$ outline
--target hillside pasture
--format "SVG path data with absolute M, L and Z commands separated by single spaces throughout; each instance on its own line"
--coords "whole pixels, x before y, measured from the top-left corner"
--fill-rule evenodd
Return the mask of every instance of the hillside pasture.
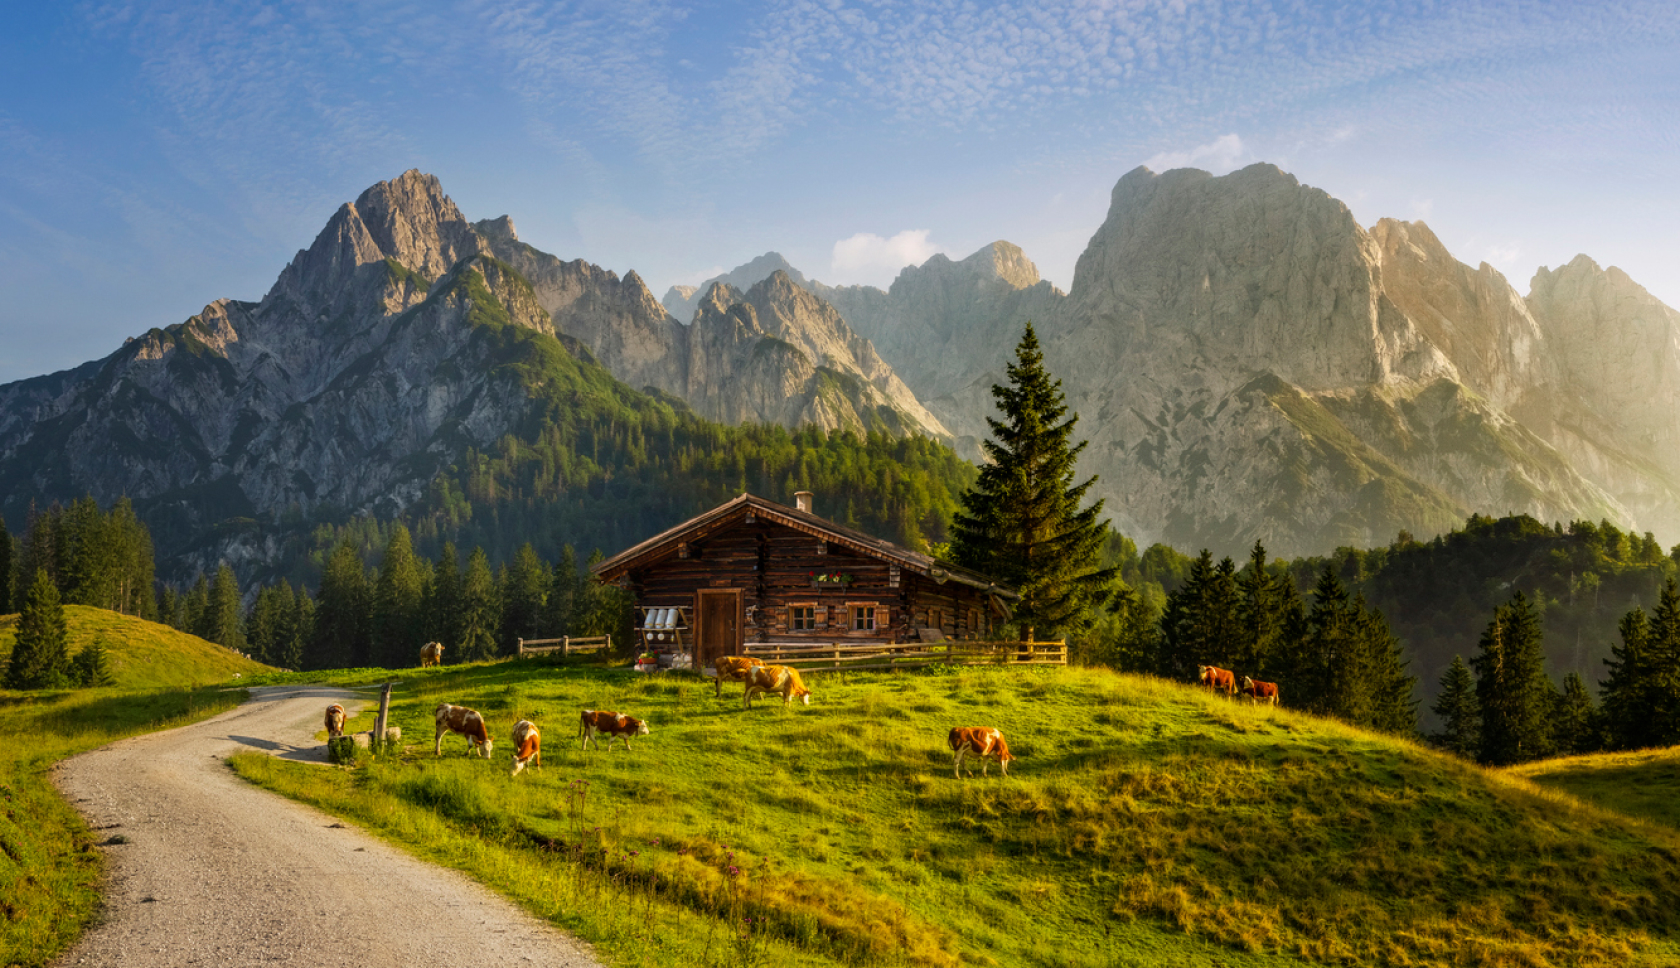
M 98 642 L 106 648 L 116 688 L 147 689 L 202 685 L 230 680 L 237 673 L 245 677 L 273 671 L 271 667 L 246 658 L 229 649 L 165 625 L 103 609 L 68 604 L 64 609 L 68 633 L 68 651 L 72 657 L 89 643 Z M 0 669 L 4 668 L 15 643 L 17 615 L 0 616 Z
M 1657 749 L 1585 755 L 1544 760 L 1511 768 L 1512 775 L 1524 777 L 1543 787 L 1561 791 L 1579 799 L 1631 817 L 1642 818 L 1680 831 L 1680 748 Z
M 458 867 L 598 945 L 618 964 L 1135 965 L 1610 965 L 1670 963 L 1679 954 L 1680 836 L 1401 741 L 1292 712 L 1248 705 L 1156 679 L 1084 669 L 967 669 L 908 674 L 842 673 L 814 676 L 811 707 L 742 709 L 737 688 L 714 700 L 710 681 L 683 674 L 647 678 L 575 662 L 521 661 L 442 670 L 406 679 L 394 692 L 393 721 L 413 743 L 408 755 L 374 759 L 349 772 L 240 755 L 234 766 L 249 779 L 349 818 L 427 858 Z M 955 780 L 944 736 L 952 725 L 999 726 L 1017 757 L 1009 776 Z M 467 758 L 463 739 L 446 737 L 442 760 L 431 756 L 432 708 L 445 700 L 481 710 L 497 742 L 494 763 Z M 577 750 L 580 709 L 614 709 L 651 721 L 632 753 Z M 522 717 L 544 729 L 543 771 L 511 778 L 510 729 Z M 371 710 L 350 725 L 369 728 Z

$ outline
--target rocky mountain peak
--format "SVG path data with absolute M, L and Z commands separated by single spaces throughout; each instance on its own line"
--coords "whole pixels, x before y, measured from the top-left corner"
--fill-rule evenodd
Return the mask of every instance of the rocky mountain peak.
M 482 220 L 474 224 L 474 228 L 481 234 L 490 239 L 500 241 L 519 241 L 512 218 L 506 214 L 497 218 Z
M 805 276 L 779 253 L 770 251 L 726 273 L 715 276 L 696 286 L 671 286 L 661 301 L 666 310 L 679 320 L 686 323 L 694 318 L 699 307 L 698 294 L 704 294 L 714 283 L 723 282 L 743 292 L 777 272 L 785 273 L 794 285 L 813 290 L 820 286 Z

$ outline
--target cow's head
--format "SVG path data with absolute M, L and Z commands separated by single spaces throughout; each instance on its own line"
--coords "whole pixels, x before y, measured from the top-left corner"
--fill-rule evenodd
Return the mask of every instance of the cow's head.
M 1198 665 L 1199 680 L 1203 682 L 1207 682 L 1214 667 L 1203 665 Z
M 492 757 L 493 741 L 487 736 L 480 746 L 480 751 L 483 757 L 488 760 Z
M 636 735 L 648 735 L 650 732 L 650 727 L 647 721 L 637 721 Z
M 1244 690 L 1251 691 L 1254 689 L 1254 681 L 1251 677 L 1245 676 L 1243 679 L 1242 686 Z
M 800 699 L 804 705 L 810 705 L 811 695 L 810 690 L 802 685 L 795 687 L 794 697 Z

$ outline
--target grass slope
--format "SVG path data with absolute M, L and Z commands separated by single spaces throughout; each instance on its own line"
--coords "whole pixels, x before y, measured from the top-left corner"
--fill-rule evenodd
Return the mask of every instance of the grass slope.
M 1680 747 L 1587 755 L 1546 760 L 1511 768 L 1513 774 L 1625 815 L 1647 819 L 1680 830 Z
M 93 641 L 106 647 L 115 686 L 136 690 L 197 685 L 227 681 L 237 672 L 245 676 L 271 671 L 271 667 L 245 658 L 231 650 L 164 625 L 102 609 L 71 605 L 65 607 L 69 652 L 73 656 Z M 18 615 L 0 616 L 0 669 L 8 659 L 13 648 Z
M 68 605 L 66 615 L 72 655 L 93 640 L 107 647 L 117 686 L 73 691 L 0 691 L 0 710 L 10 742 L 0 744 L 0 965 L 49 965 L 98 912 L 101 860 L 95 844 L 120 832 L 93 832 L 51 785 L 48 772 L 57 761 L 121 738 L 200 720 L 239 704 L 244 690 L 202 690 L 200 685 L 271 670 L 225 649 L 161 625 L 99 609 Z M 12 648 L 17 615 L 0 617 L 0 669 Z
M 741 709 L 739 686 L 714 699 L 710 682 L 528 660 L 403 674 L 392 713 L 419 755 L 379 758 L 353 771 L 330 771 L 243 754 L 234 767 L 255 782 L 324 807 L 435 861 L 459 867 L 598 945 L 615 964 L 1208 965 L 1606 965 L 1670 963 L 1680 952 L 1680 836 L 1399 741 L 1286 711 L 1251 708 L 1159 680 L 1083 669 L 959 670 L 943 674 L 838 674 L 816 677 L 812 707 Z M 943 736 L 952 725 L 998 725 L 1020 756 L 1010 777 L 955 781 Z M 494 764 L 467 758 L 457 736 L 433 759 L 431 709 L 442 700 L 480 708 L 498 741 Z M 632 752 L 577 751 L 579 708 L 627 711 L 653 723 Z M 522 717 L 545 728 L 544 772 L 510 779 L 509 730 Z

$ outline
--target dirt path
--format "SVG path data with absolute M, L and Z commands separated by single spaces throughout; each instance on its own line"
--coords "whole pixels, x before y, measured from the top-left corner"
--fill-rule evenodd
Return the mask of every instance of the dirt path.
M 453 966 L 599 966 L 586 947 L 459 874 L 418 861 L 334 818 L 244 783 L 224 765 L 224 758 L 239 750 L 262 749 L 287 759 L 322 761 L 325 749 L 314 737 L 327 704 L 360 699 L 347 691 L 314 687 L 277 687 L 252 691 L 252 701 L 203 723 L 119 742 L 67 760 L 54 769 L 57 785 L 97 830 L 129 841 L 105 848 L 109 861 L 104 918 L 60 961 L 60 965 L 149 966 Z

